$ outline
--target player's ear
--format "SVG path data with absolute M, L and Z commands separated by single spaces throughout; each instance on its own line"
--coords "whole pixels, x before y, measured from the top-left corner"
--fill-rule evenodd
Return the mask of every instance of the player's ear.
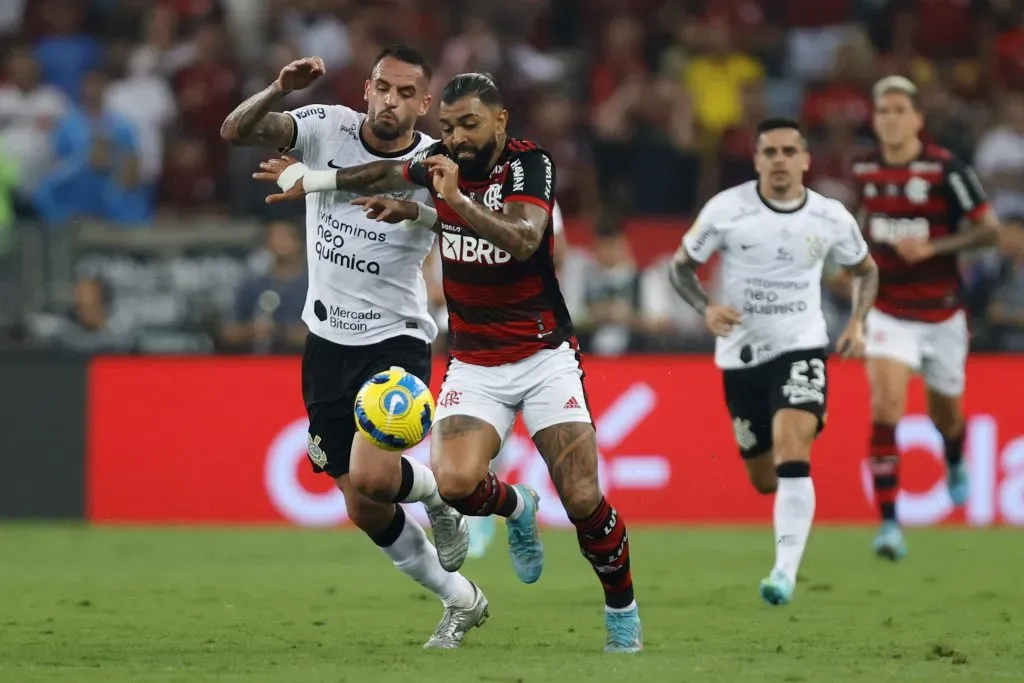
M 422 117 L 426 115 L 429 111 L 431 107 L 432 103 L 432 95 L 427 94 L 422 100 L 418 109 L 417 116 Z
M 369 101 L 369 97 L 371 86 L 371 82 L 368 78 L 364 83 L 364 101 L 368 103 Z
M 496 117 L 496 132 L 505 133 L 506 131 L 508 119 L 508 111 L 503 108 L 498 113 Z
M 811 166 L 811 157 L 810 153 L 805 151 L 804 156 L 804 160 L 803 164 L 802 169 L 805 173 L 809 171 Z

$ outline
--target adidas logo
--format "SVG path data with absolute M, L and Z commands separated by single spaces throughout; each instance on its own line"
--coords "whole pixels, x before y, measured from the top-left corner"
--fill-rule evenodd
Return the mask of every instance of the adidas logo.
M 581 407 L 580 404 L 575 397 L 572 397 L 564 404 L 563 409 L 578 409 Z

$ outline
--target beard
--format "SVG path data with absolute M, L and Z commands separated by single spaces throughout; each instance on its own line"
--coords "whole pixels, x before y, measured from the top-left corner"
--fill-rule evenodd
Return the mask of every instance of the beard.
M 395 140 L 408 131 L 406 131 L 398 120 L 396 116 L 392 113 L 394 120 L 388 119 L 381 119 L 379 113 L 369 119 L 369 126 L 374 135 L 380 140 L 389 142 Z
M 482 180 L 486 179 L 491 169 L 490 161 L 493 157 L 497 146 L 497 139 L 494 138 L 478 149 L 472 149 L 465 146 L 456 151 L 453 156 L 459 168 L 460 175 L 471 180 Z M 463 151 L 472 151 L 473 155 L 469 157 L 460 156 Z

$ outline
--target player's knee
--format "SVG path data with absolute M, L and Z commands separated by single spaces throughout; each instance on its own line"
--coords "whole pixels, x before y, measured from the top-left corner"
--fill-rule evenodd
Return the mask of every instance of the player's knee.
M 595 481 L 592 485 L 588 482 L 581 482 L 559 487 L 559 492 L 562 504 L 570 518 L 577 519 L 585 518 L 592 514 L 600 503 L 603 494 Z
M 473 468 L 450 463 L 436 462 L 434 466 L 434 473 L 440 496 L 446 500 L 460 500 L 471 496 L 479 486 L 486 472 L 482 473 Z
M 774 460 L 777 465 L 792 462 L 809 462 L 812 441 L 806 439 L 798 436 L 793 436 L 788 438 L 776 438 L 773 451 L 774 455 Z
M 875 422 L 888 423 L 894 424 L 899 422 L 903 415 L 904 409 L 904 402 L 901 396 L 882 390 L 877 390 L 872 393 L 871 401 L 872 413 L 872 420 Z

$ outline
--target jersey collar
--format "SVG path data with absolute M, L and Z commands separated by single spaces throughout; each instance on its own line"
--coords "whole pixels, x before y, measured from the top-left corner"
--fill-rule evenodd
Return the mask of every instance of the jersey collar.
M 762 194 L 758 183 L 755 186 L 757 196 L 766 208 L 776 213 L 783 214 L 795 213 L 803 209 L 807 202 L 809 197 L 809 192 L 806 187 L 804 193 L 802 201 L 796 206 L 790 209 L 783 209 L 774 205 L 766 198 Z

